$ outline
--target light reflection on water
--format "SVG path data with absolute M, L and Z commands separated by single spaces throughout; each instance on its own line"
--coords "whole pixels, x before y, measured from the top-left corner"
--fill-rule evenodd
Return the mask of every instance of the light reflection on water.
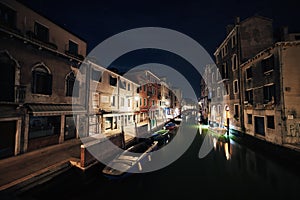
M 244 180 L 243 182 L 251 191 L 261 187 L 263 194 L 270 193 L 276 197 L 295 197 L 300 187 L 300 175 L 299 171 L 289 170 L 293 168 L 287 168 L 283 160 L 275 160 L 263 152 L 256 151 L 247 147 L 243 146 L 231 139 L 222 137 L 210 136 L 214 146 L 212 154 L 217 164 L 225 171 L 223 172 L 231 174 L 230 177 L 232 177 L 230 181 L 241 179 Z M 219 165 L 219 156 L 223 156 L 226 161 L 225 165 Z M 235 185 L 237 189 L 244 186 Z M 293 162 L 288 164 L 293 165 Z M 278 152 L 274 152 L 276 155 Z
M 218 136 L 214 136 L 210 135 L 209 136 L 211 139 L 213 143 L 214 149 L 216 151 L 220 151 L 224 152 L 224 154 L 226 158 L 226 160 L 230 160 L 232 152 L 231 142 L 232 142 L 230 138 L 224 138 L 224 136 L 223 135 L 220 139 Z
M 228 141 L 227 137 L 218 138 L 209 136 L 213 145 L 213 149 L 204 159 L 199 159 L 197 155 L 204 138 L 207 133 L 204 129 L 201 135 L 197 134 L 195 141 L 186 153 L 179 159 L 169 166 L 160 170 L 151 173 L 141 174 L 136 174 L 117 182 L 108 182 L 100 173 L 101 170 L 99 166 L 85 173 L 78 173 L 78 170 L 73 169 L 63 176 L 59 177 L 40 187 L 29 192 L 23 197 L 34 197 L 34 199 L 45 199 L 45 197 L 56 197 L 52 191 L 62 194 L 69 199 L 82 199 L 109 197 L 117 193 L 123 194 L 124 198 L 141 199 L 146 196 L 153 199 L 161 198 L 178 197 L 194 199 L 195 196 L 201 199 L 258 199 L 262 198 L 285 199 L 299 199 L 300 178 L 299 167 L 297 171 L 291 170 L 282 164 L 283 161 L 271 159 L 262 152 L 243 146 L 231 139 Z M 142 197 L 136 194 L 142 194 Z

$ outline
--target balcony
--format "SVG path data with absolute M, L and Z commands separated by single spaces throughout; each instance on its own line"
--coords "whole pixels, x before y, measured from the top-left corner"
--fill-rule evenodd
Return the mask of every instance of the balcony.
M 15 25 L 11 25 L 5 24 L 0 22 L 0 28 L 2 28 L 9 32 L 19 35 L 21 35 L 21 31 L 14 26 Z
M 57 45 L 53 43 L 51 43 L 47 41 L 43 41 L 38 38 L 35 34 L 35 33 L 31 31 L 27 31 L 26 34 L 26 35 L 28 39 L 33 41 L 34 42 L 39 44 L 48 48 L 50 48 L 54 50 L 57 50 Z
M 22 85 L 15 85 L 15 102 L 18 103 L 24 103 L 26 95 L 26 86 Z
M 65 54 L 69 56 L 73 57 L 80 60 L 84 60 L 84 56 L 80 54 L 74 53 L 68 50 L 65 50 Z

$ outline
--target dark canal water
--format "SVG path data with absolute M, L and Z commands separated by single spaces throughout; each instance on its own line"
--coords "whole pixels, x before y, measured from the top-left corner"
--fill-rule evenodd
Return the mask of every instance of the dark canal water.
M 260 199 L 264 198 L 273 199 L 300 199 L 300 167 L 293 162 L 289 163 L 283 160 L 277 159 L 265 153 L 239 144 L 231 140 L 229 147 L 227 142 L 215 142 L 215 148 L 205 157 L 199 160 L 198 155 L 205 134 L 205 130 L 201 135 L 198 133 L 189 149 L 180 158 L 170 165 L 160 170 L 143 174 L 134 174 L 124 179 L 116 181 L 111 181 L 104 177 L 101 172 L 104 166 L 100 164 L 92 167 L 84 173 L 75 167 L 57 177 L 22 194 L 16 197 L 19 199 L 113 199 L 119 198 L 126 199 L 160 199 L 165 198 L 169 199 L 173 198 L 180 199 Z M 194 130 L 198 127 L 194 125 Z

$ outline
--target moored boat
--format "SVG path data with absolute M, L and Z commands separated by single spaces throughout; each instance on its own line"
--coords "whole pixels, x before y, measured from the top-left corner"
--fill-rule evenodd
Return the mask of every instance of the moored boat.
M 111 179 L 116 179 L 124 177 L 135 172 L 139 172 L 142 171 L 143 167 L 147 162 L 151 161 L 151 152 L 157 149 L 158 145 L 158 141 L 153 141 L 152 139 L 148 139 L 144 141 L 132 146 L 114 158 L 102 171 L 103 174 L 107 177 Z

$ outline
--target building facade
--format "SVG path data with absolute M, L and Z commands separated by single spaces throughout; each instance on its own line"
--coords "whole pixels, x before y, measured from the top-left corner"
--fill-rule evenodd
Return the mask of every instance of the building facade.
M 299 87 L 300 83 L 299 73 L 300 51 L 300 41 L 290 41 L 288 42 L 279 42 L 272 46 L 262 51 L 241 65 L 242 73 L 242 87 L 243 91 L 242 96 L 244 108 L 245 133 L 270 142 L 281 145 L 284 144 L 300 144 L 299 125 L 299 118 L 298 114 L 300 111 L 299 103 L 300 97 L 300 91 Z
M 140 106 L 139 103 L 139 96 L 137 92 L 137 88 L 139 88 L 139 85 L 128 79 L 118 74 L 99 65 L 87 60 L 88 72 L 87 76 L 89 80 L 89 88 L 85 91 L 91 91 L 87 95 L 89 99 L 88 101 L 89 125 L 89 130 L 88 134 L 91 135 L 102 133 L 108 135 L 112 133 L 118 132 L 122 131 L 124 127 L 127 127 L 139 121 L 138 111 Z
M 226 120 L 225 104 L 223 100 L 224 99 L 228 100 L 228 95 L 225 90 L 221 75 L 218 69 L 215 64 L 207 64 L 204 69 L 204 74 L 203 72 L 200 88 L 201 86 L 201 93 L 199 102 L 200 114 L 200 121 L 206 123 L 207 123 L 211 126 L 216 127 L 223 127 Z
M 78 137 L 78 131 L 80 115 L 84 115 L 84 107 L 80 106 L 85 102 L 76 102 L 79 104 L 72 106 L 72 98 L 78 98 L 82 95 L 77 90 L 73 90 L 75 79 L 79 72 L 78 68 L 86 53 L 86 42 L 68 31 L 16 1 L 2 0 L 0 4 L 0 61 L 2 70 L 1 77 L 1 90 L 0 105 L 1 109 L 0 120 L 0 129 L 5 130 L 1 134 L 0 157 L 6 157 L 29 151 L 49 145 L 61 143 L 66 140 Z M 84 86 L 85 79 L 80 79 L 78 87 Z
M 221 81 L 224 85 L 225 90 L 223 110 L 227 107 L 229 108 L 230 122 L 230 126 L 232 130 L 240 131 L 244 131 L 243 123 L 244 125 L 243 106 L 240 96 L 241 90 L 241 73 L 240 64 L 252 57 L 260 51 L 272 45 L 273 43 L 273 35 L 272 20 L 261 16 L 252 16 L 240 22 L 239 18 L 237 18 L 234 25 L 229 25 L 227 28 L 227 35 L 221 44 L 214 53 L 217 66 L 220 72 L 221 77 Z

